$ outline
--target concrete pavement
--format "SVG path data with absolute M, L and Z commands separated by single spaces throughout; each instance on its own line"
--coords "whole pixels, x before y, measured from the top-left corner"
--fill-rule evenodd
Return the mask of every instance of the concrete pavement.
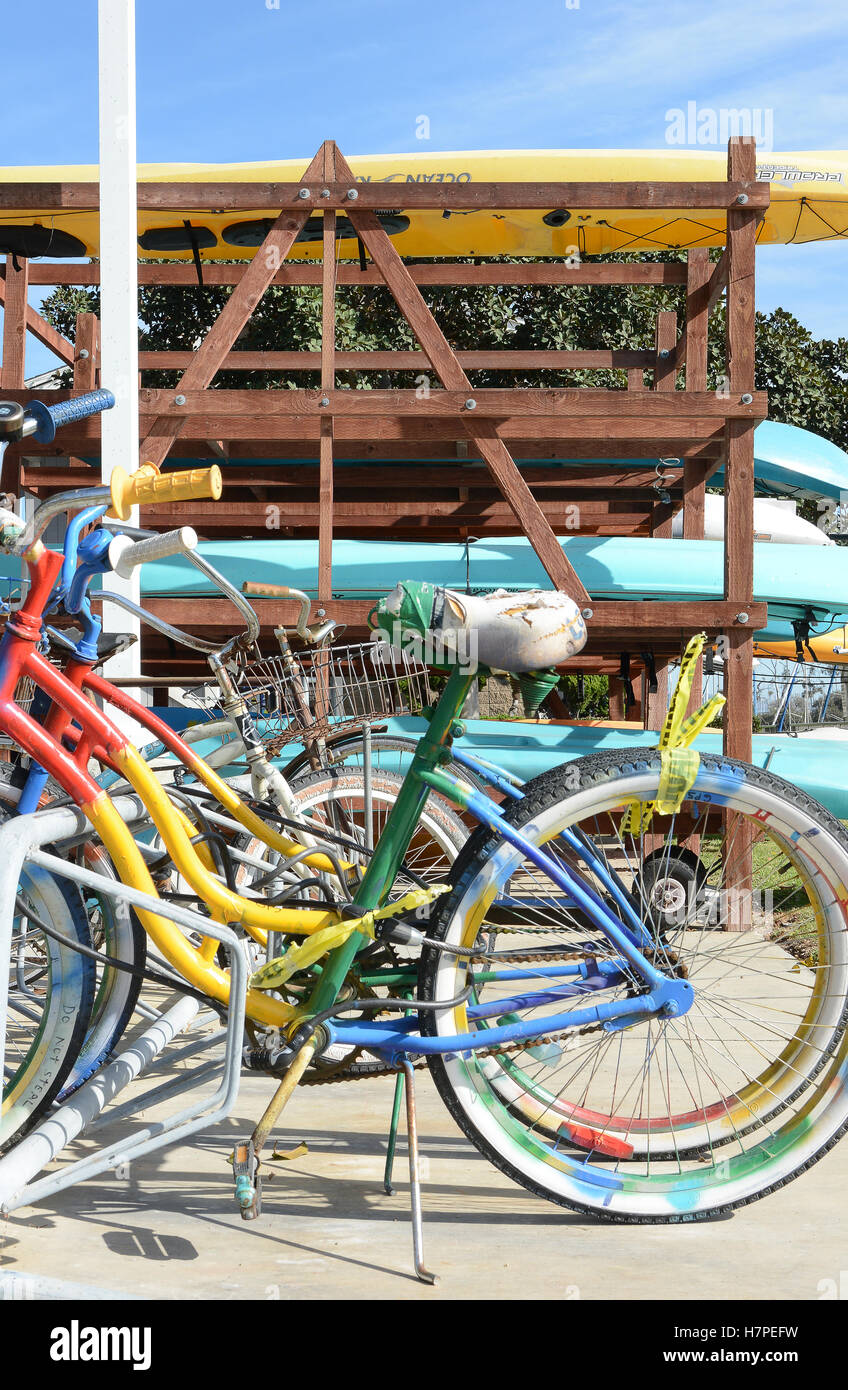
M 845 1218 L 848 1141 L 787 1188 L 721 1222 L 673 1227 L 617 1227 L 595 1223 L 535 1198 L 506 1179 L 465 1142 L 423 1071 L 418 1077 L 420 1127 L 425 1176 L 424 1204 L 426 1260 L 441 1280 L 435 1288 L 424 1287 L 412 1275 L 405 1140 L 401 1134 L 395 1168 L 396 1196 L 384 1196 L 381 1180 L 393 1086 L 389 1079 L 315 1088 L 295 1094 L 278 1137 L 287 1149 L 305 1138 L 310 1152 L 292 1163 L 277 1164 L 274 1179 L 265 1183 L 262 1215 L 245 1224 L 235 1208 L 228 1156 L 235 1137 L 248 1133 L 271 1093 L 261 1077 L 245 1080 L 234 1117 L 210 1132 L 133 1164 L 128 1177 L 102 1176 L 0 1221 L 0 1268 L 158 1299 L 390 1298 L 404 1300 L 491 1299 L 817 1299 L 834 1296 L 848 1269 L 848 1223 Z M 841 1284 L 848 1297 L 848 1271 Z

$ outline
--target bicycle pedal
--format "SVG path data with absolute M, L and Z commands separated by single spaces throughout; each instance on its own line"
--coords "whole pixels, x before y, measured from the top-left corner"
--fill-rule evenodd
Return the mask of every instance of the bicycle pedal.
M 232 1156 L 232 1160 L 236 1197 L 243 1221 L 255 1219 L 261 1212 L 261 1181 L 258 1170 L 259 1167 L 252 1139 L 236 1142 Z
M 292 1149 L 287 1151 L 274 1148 L 270 1156 L 270 1160 L 287 1161 L 292 1161 L 305 1155 L 308 1153 L 308 1146 L 305 1141 L 302 1141 Z

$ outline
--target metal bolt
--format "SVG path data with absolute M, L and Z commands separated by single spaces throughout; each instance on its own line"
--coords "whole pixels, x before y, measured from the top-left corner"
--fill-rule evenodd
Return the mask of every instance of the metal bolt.
M 347 190 L 346 199 L 349 201 L 356 201 L 358 198 L 358 190 L 354 188 Z
M 298 198 L 301 200 L 305 200 L 309 199 L 310 195 L 310 191 L 306 188 L 300 188 L 298 191 Z
M 581 616 L 587 621 L 592 619 L 594 615 L 593 610 L 590 606 L 581 610 Z
M 320 193 L 320 197 L 323 199 L 329 199 L 331 195 L 329 188 L 323 188 Z
M 658 356 L 662 359 L 667 359 L 670 355 L 670 349 L 661 349 Z
M 179 394 L 174 397 L 174 404 L 177 406 L 182 406 L 186 404 L 186 398 L 184 394 Z
M 736 202 L 741 205 L 747 204 L 749 200 L 748 195 L 744 193 L 739 193 L 741 194 L 737 195 Z
M 673 1000 L 668 1000 L 663 1007 L 663 1015 L 670 1017 L 674 1017 L 678 1015 L 680 1011 L 677 1001 Z
M 318 608 L 316 611 L 316 618 L 323 619 L 326 615 L 326 610 L 323 608 Z
M 468 410 L 472 410 L 476 409 L 476 400 L 473 398 L 468 398 L 464 404 L 464 408 Z
M 89 350 L 82 348 L 78 355 L 80 359 L 88 359 L 90 355 Z
M 740 398 L 741 403 L 745 405 L 750 405 L 753 401 L 753 395 L 750 393 L 743 393 Z
M 748 624 L 749 618 L 749 614 L 743 611 L 736 615 L 736 622 L 742 625 Z
M 323 407 L 326 407 L 330 405 L 330 400 L 328 396 L 325 395 L 320 398 L 319 404 Z

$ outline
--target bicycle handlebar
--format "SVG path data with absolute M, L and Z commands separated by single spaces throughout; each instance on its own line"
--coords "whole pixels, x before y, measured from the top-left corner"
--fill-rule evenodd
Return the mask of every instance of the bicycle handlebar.
M 115 398 L 112 392 L 105 389 L 99 389 L 49 407 L 38 401 L 30 402 L 25 408 L 25 415 L 36 422 L 34 437 L 37 442 L 45 444 L 51 443 L 55 437 L 57 430 L 68 424 L 97 414 L 114 407 Z
M 338 627 L 334 619 L 326 619 L 320 623 L 310 626 L 308 622 L 312 601 L 306 593 L 298 589 L 287 586 L 248 581 L 242 584 L 242 592 L 253 597 L 295 599 L 300 601 L 301 609 L 294 627 L 284 627 L 274 630 L 288 635 L 294 633 L 310 644 L 317 645 Z
M 215 464 L 211 468 L 187 470 L 161 475 L 155 465 L 145 463 L 134 474 L 128 474 L 120 465 L 113 470 L 110 480 L 112 511 L 121 521 L 128 521 L 133 506 L 184 500 L 195 500 L 205 498 L 220 499 L 222 492 L 222 477 L 220 468 Z
M 108 556 L 112 570 L 121 577 L 128 579 L 133 569 L 142 564 L 176 555 L 187 555 L 196 548 L 199 540 L 195 531 L 192 527 L 183 527 L 141 541 L 135 541 L 126 535 L 115 536 L 109 545 Z

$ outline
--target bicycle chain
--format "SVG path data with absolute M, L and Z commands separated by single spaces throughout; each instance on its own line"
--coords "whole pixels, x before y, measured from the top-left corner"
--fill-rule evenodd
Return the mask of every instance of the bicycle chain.
M 304 1086 L 327 1085 L 400 1074 L 402 1068 L 377 1061 L 372 1064 L 351 1062 L 345 1067 L 344 1063 L 332 1069 L 328 1075 L 322 1076 L 319 1069 L 307 1071 L 300 1084 Z M 522 1051 L 528 1047 L 553 1042 L 565 1034 L 572 1038 L 591 1035 L 603 1031 L 603 1024 L 588 1024 L 578 1028 L 566 1027 L 549 1033 L 474 1051 L 475 1057 L 497 1056 Z M 526 954 L 498 953 L 498 963 L 524 964 L 574 960 L 583 961 L 594 959 L 583 952 L 565 952 L 554 957 L 549 954 Z M 677 965 L 679 961 L 676 952 L 663 952 L 665 964 Z M 424 1057 L 412 1063 L 414 1069 L 421 1070 L 428 1065 Z M 649 959 L 654 958 L 658 953 L 650 952 L 645 955 Z M 355 1071 L 348 1069 L 354 1065 L 361 1069 Z
M 489 1057 L 524 1051 L 528 1047 L 556 1041 L 566 1033 L 570 1038 L 593 1034 L 603 1031 L 603 1024 L 589 1024 L 577 1029 L 569 1027 L 509 1044 L 503 1044 L 483 1049 L 474 1049 L 474 1057 Z M 370 1080 L 376 1077 L 399 1075 L 402 1067 L 376 1062 L 372 1064 L 356 1064 L 362 1069 L 355 1072 L 349 1071 L 334 1072 L 325 1077 L 307 1072 L 300 1082 L 300 1086 L 329 1085 L 352 1081 Z M 420 1070 L 427 1067 L 426 1058 L 420 1058 L 412 1063 L 413 1069 Z
M 400 1067 L 376 1061 L 372 1064 L 351 1062 L 349 1066 L 358 1066 L 359 1070 L 353 1071 L 342 1066 L 332 1070 L 328 1075 L 322 1076 L 319 1069 L 307 1072 L 301 1082 L 301 1086 L 331 1085 L 350 1081 L 369 1080 L 377 1077 L 397 1075 L 402 1071 Z M 483 1049 L 475 1049 L 475 1057 L 494 1056 L 523 1051 L 530 1045 L 535 1046 L 553 1041 L 566 1032 L 572 1038 L 596 1033 L 602 1030 L 602 1024 L 592 1024 L 576 1029 L 569 1027 L 509 1044 L 503 1044 Z M 584 952 L 574 953 L 563 953 L 554 958 L 549 954 L 498 954 L 498 963 L 528 964 L 533 963 L 551 963 L 554 959 L 562 961 L 591 959 Z M 412 1063 L 414 1069 L 420 1070 L 427 1067 L 426 1059 L 421 1058 Z

